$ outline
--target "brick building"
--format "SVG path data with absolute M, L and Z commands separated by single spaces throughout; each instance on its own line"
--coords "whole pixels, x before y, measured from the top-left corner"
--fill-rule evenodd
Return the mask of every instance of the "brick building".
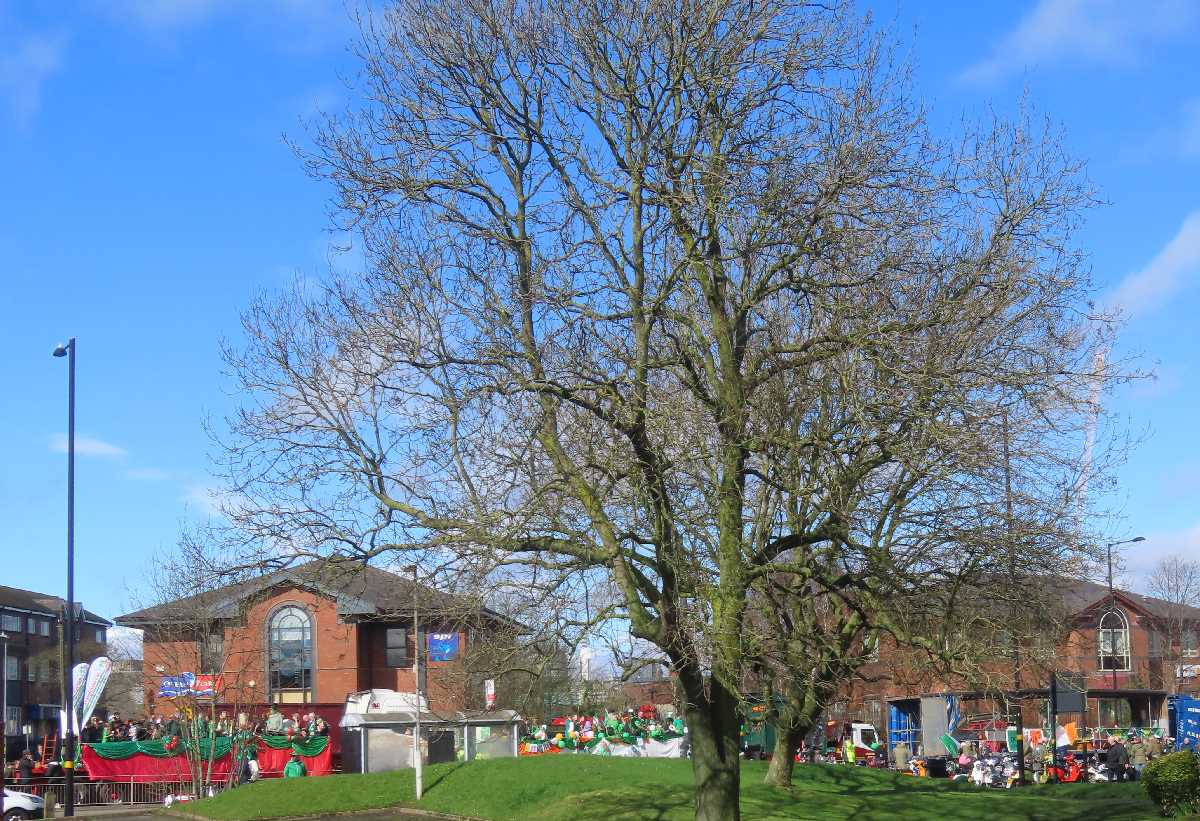
M 1119 589 L 1111 600 L 1106 586 L 1077 581 L 1053 580 L 1062 609 L 1045 615 L 1048 630 L 1057 632 L 1054 670 L 1067 687 L 1076 684 L 1084 693 L 1085 712 L 1065 715 L 1059 721 L 1073 721 L 1081 728 L 1167 727 L 1167 698 L 1174 693 L 1200 694 L 1200 609 L 1185 607 Z M 1026 727 L 1046 726 L 1050 671 L 1027 665 L 1015 683 L 1009 666 L 995 665 L 990 691 L 975 690 L 966 681 L 945 681 L 924 665 L 911 664 L 904 651 L 884 644 L 880 647 L 877 660 L 863 668 L 862 679 L 844 688 L 828 711 L 830 719 L 867 720 L 896 740 L 935 739 L 951 725 L 1002 726 L 1015 719 L 1018 706 Z
M 414 648 L 421 642 L 424 689 L 432 709 L 457 710 L 478 707 L 482 697 L 467 666 L 468 649 L 482 626 L 503 621 L 501 617 L 463 598 L 450 596 L 378 568 L 312 562 L 118 617 L 117 624 L 142 629 L 146 708 L 161 715 L 174 711 L 173 694 L 189 687 L 193 693 L 212 693 L 221 703 L 263 707 L 267 704 L 342 706 L 348 693 L 375 688 L 414 692 Z M 419 635 L 413 633 L 414 598 L 420 616 Z
M 62 691 L 60 640 L 65 604 L 63 599 L 39 592 L 0 586 L 0 633 L 7 637 L 0 642 L 7 645 L 4 675 L 7 687 L 7 713 L 4 717 L 4 734 L 12 740 L 23 735 L 24 727 L 29 726 L 34 737 L 57 732 Z M 80 660 L 90 660 L 105 651 L 109 621 L 80 607 L 80 619 L 76 626 L 77 656 Z

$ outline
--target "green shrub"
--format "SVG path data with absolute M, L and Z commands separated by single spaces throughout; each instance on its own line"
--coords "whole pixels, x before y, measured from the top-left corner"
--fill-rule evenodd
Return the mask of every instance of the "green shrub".
M 1143 771 L 1142 780 L 1149 798 L 1157 804 L 1164 815 L 1169 816 L 1186 813 L 1193 810 L 1200 802 L 1200 760 L 1192 752 L 1182 751 L 1163 756 L 1150 763 Z

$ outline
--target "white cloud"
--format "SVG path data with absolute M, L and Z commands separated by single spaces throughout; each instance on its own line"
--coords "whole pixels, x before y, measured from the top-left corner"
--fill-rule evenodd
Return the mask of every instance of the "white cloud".
M 189 485 L 180 500 L 190 507 L 194 507 L 210 517 L 224 517 L 226 508 L 238 499 L 236 494 L 214 486 L 199 484 Z
M 163 481 L 170 478 L 170 474 L 167 472 L 158 468 L 150 467 L 128 469 L 124 472 L 124 476 L 129 479 L 143 481 Z
M 221 7 L 230 5 L 226 0 L 109 0 L 106 4 L 113 15 L 132 20 L 148 28 L 157 29 L 172 29 L 205 21 L 214 15 Z
M 1178 232 L 1156 256 L 1143 268 L 1126 276 L 1107 299 L 1108 305 L 1121 308 L 1125 314 L 1132 316 L 1161 306 L 1173 295 L 1188 286 L 1193 279 L 1200 275 L 1200 209 L 1188 214 Z
M 66 47 L 66 37 L 62 35 L 40 34 L 29 34 L 10 38 L 0 32 L 0 105 L 8 110 L 8 114 L 17 127 L 23 130 L 29 127 L 41 104 L 42 88 L 47 79 L 61 67 Z M 11 27 L 0 18 L 0 28 Z
M 1147 47 L 1156 42 L 1185 34 L 1200 14 L 1200 3 L 1189 0 L 1049 0 L 1038 0 L 1035 6 L 995 46 L 989 56 L 968 67 L 959 77 L 963 82 L 980 84 L 994 81 L 1037 65 L 1072 60 L 1103 64 L 1120 64 L 1132 61 Z
M 77 455 L 104 457 L 122 457 L 128 454 L 126 450 L 114 444 L 90 437 L 77 435 L 75 439 L 75 451 Z M 62 453 L 68 452 L 68 438 L 66 434 L 56 434 L 51 437 L 50 444 L 50 451 Z
M 1146 541 L 1122 547 L 1121 562 L 1125 569 L 1128 581 L 1135 590 L 1145 590 L 1149 576 L 1158 562 L 1167 556 L 1176 555 L 1192 559 L 1200 558 L 1200 521 L 1190 526 L 1175 530 L 1149 532 L 1145 533 Z
M 256 0 L 249 2 L 242 0 L 94 0 L 93 5 L 97 13 L 122 22 L 131 22 L 148 31 L 159 34 L 167 34 L 208 23 L 220 17 L 235 16 L 250 18 L 276 26 L 285 24 L 300 28 L 311 34 L 329 31 L 347 23 L 345 8 L 341 0 Z

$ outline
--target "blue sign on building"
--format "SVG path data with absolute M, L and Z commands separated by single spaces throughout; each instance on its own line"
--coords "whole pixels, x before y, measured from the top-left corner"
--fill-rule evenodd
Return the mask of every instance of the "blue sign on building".
M 428 633 L 428 657 L 431 662 L 443 662 L 457 660 L 459 653 L 459 633 Z

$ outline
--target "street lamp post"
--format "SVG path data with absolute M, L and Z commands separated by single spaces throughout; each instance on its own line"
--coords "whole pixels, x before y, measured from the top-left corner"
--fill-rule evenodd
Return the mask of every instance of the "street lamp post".
M 0 631 L 0 642 L 3 646 L 3 672 L 0 676 L 2 679 L 0 701 L 3 705 L 0 709 L 0 802 L 4 793 L 7 762 L 7 725 L 8 703 L 7 699 L 8 635 Z
M 63 766 L 66 775 L 64 811 L 64 817 L 74 817 L 74 799 L 75 727 L 73 681 L 73 668 L 75 664 L 75 640 L 76 620 L 74 596 L 74 477 L 75 435 L 75 394 L 76 340 L 72 336 L 66 344 L 57 346 L 53 352 L 54 357 L 68 357 L 68 478 L 67 501 L 67 600 L 65 617 L 66 647 L 67 657 L 63 672 L 64 711 L 66 715 Z
M 419 586 L 417 580 L 418 567 L 414 564 L 411 569 L 413 577 L 413 610 L 414 654 L 414 690 L 416 696 L 414 738 L 414 758 L 415 796 L 418 801 L 422 798 L 423 786 L 423 768 L 421 744 L 421 696 L 420 663 L 421 648 L 419 622 Z
M 1107 556 L 1107 575 L 1109 598 L 1109 606 L 1108 613 L 1115 613 L 1116 609 L 1115 594 L 1113 579 L 1112 549 L 1117 546 L 1145 541 L 1144 537 L 1138 536 L 1130 539 L 1111 542 L 1106 544 Z M 1111 685 L 1114 692 L 1117 688 L 1117 671 L 1114 665 L 1111 670 Z M 1124 651 L 1128 654 L 1130 649 L 1127 645 Z

